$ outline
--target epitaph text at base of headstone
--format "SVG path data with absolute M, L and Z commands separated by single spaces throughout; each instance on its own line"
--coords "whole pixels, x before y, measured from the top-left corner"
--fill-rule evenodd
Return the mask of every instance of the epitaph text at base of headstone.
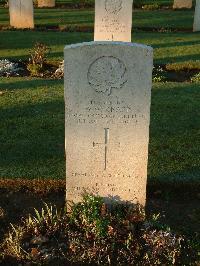
M 194 32 L 199 31 L 200 31 L 200 0 L 196 0 L 196 4 L 194 18 L 193 30 Z
M 33 1 L 31 0 L 9 0 L 9 5 L 10 21 L 10 25 L 16 28 L 34 28 L 34 18 L 33 5 Z
M 132 17 L 132 10 L 133 0 L 95 0 L 95 26 L 94 41 L 116 41 L 131 42 Z
M 38 7 L 55 7 L 55 0 L 38 0 Z
M 65 128 L 67 192 L 67 200 L 75 202 L 79 202 L 84 192 L 97 194 L 103 197 L 107 203 L 115 200 L 119 202 L 139 203 L 145 206 L 146 194 L 147 168 L 148 154 L 150 108 L 153 56 L 152 48 L 144 45 L 110 42 L 92 42 L 73 45 L 65 47 Z
M 192 7 L 193 1 L 191 0 L 174 0 L 173 8 L 176 9 L 183 9 L 181 8 L 191 9 Z

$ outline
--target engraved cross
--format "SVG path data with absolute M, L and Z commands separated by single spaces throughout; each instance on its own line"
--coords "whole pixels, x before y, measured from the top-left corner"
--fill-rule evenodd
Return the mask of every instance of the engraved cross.
M 104 128 L 104 143 L 97 143 L 93 142 L 93 147 L 100 146 L 100 145 L 104 145 L 104 170 L 107 170 L 108 158 L 108 147 L 112 144 L 110 141 L 110 133 L 109 135 L 110 131 L 109 128 Z M 121 143 L 113 143 L 116 147 L 116 144 L 119 148 L 120 144 Z

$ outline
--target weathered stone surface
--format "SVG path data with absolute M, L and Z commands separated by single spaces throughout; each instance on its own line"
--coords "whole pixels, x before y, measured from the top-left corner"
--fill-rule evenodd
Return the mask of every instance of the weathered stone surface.
M 92 42 L 87 43 L 65 46 L 65 121 L 66 165 L 67 187 L 67 200 L 77 202 L 81 200 L 81 196 L 84 191 L 97 194 L 104 197 L 107 202 L 114 200 L 125 202 L 139 203 L 145 206 L 148 152 L 150 108 L 152 73 L 152 59 L 153 57 L 152 48 L 147 46 L 129 43 L 105 42 Z
M 55 0 L 38 0 L 38 7 L 55 7 Z
M 94 41 L 116 41 L 131 42 L 132 17 L 132 8 L 133 0 L 95 0 L 95 26 Z
M 33 1 L 31 0 L 9 0 L 9 5 L 10 21 L 10 25 L 16 28 L 34 28 L 34 18 L 33 5 Z
M 191 0 L 174 0 L 173 8 L 175 9 L 188 8 L 188 9 L 192 8 L 193 1 Z
M 196 0 L 196 4 L 194 17 L 194 21 L 193 30 L 194 32 L 199 31 L 200 31 L 200 0 Z

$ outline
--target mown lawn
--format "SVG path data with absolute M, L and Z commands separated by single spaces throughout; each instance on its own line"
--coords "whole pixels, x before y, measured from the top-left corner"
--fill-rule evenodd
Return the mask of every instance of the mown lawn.
M 140 3 L 141 5 L 152 4 L 158 3 L 160 5 L 169 5 L 167 6 L 173 5 L 173 0 L 155 0 L 157 1 L 153 0 L 135 0 L 134 3 Z M 73 2 L 78 3 L 82 1 L 78 0 L 57 0 L 56 3 L 64 3 L 62 4 L 71 3 L 75 3 Z M 94 3 L 95 0 L 93 0 Z
M 0 78 L 0 178 L 14 178 L 18 177 L 31 178 L 64 178 L 65 174 L 64 139 L 64 117 L 63 80 L 50 80 L 31 78 Z M 153 85 L 150 137 L 149 164 L 148 176 L 151 182 L 155 181 L 192 180 L 200 181 L 200 107 L 199 103 L 200 97 L 200 84 L 180 83 L 161 83 Z M 62 60 L 64 46 L 68 44 L 89 41 L 93 40 L 93 33 L 88 33 L 27 30 L 23 31 L 19 30 L 13 31 L 0 31 L 0 59 L 8 58 L 13 60 L 28 59 L 28 54 L 35 42 L 44 42 L 52 48 L 48 60 L 58 61 Z M 192 60 L 200 60 L 200 33 L 184 32 L 161 32 L 137 31 L 133 30 L 132 41 L 149 45 L 154 48 L 154 64 L 180 62 Z M 193 11 L 144 11 L 140 10 L 133 13 L 133 27 L 158 27 L 183 29 L 192 27 L 192 21 Z M 35 10 L 36 25 L 53 25 L 64 24 L 93 25 L 94 15 L 93 11 L 84 10 L 80 11 L 76 10 L 45 9 Z M 0 24 L 8 24 L 7 9 L 0 9 Z
M 4 92 L 0 97 L 0 144 L 0 178 L 14 178 L 18 177 L 31 178 L 64 178 L 65 174 L 64 139 L 64 113 L 63 84 L 63 80 L 49 80 L 29 78 L 1 78 L 0 91 Z M 151 119 L 150 136 L 149 167 L 148 173 L 150 182 L 180 181 L 191 180 L 200 181 L 200 105 L 199 106 L 200 95 L 199 84 L 181 83 L 170 83 L 166 84 L 156 84 L 153 86 Z
M 63 60 L 63 50 L 65 45 L 73 43 L 85 42 L 93 40 L 93 33 L 81 33 L 51 32 L 19 31 L 0 31 L 0 58 L 21 59 L 28 59 L 28 55 L 30 50 L 33 46 L 35 42 L 42 42 L 47 44 L 51 47 L 51 51 L 49 59 L 54 60 Z M 192 60 L 200 60 L 200 33 L 162 33 L 140 32 L 135 32 L 132 37 L 132 41 L 135 42 L 150 45 L 154 48 L 154 63 L 163 63 L 180 62 Z
M 175 10 L 177 11 L 169 10 L 158 10 L 152 11 L 138 10 L 133 11 L 133 28 L 154 28 L 177 29 L 184 30 L 182 29 L 192 30 L 194 10 Z M 34 12 L 35 22 L 36 27 L 42 25 L 50 26 L 67 25 L 75 25 L 94 26 L 94 10 L 73 10 L 56 8 L 54 9 L 40 9 L 36 8 Z M 9 25 L 9 20 L 8 9 L 4 8 L 0 8 L 0 25 Z
M 64 177 L 64 111 L 63 88 L 63 81 L 17 78 L 5 79 L 1 78 L 0 90 L 6 93 L 0 96 L 0 137 L 1 141 L 0 154 L 0 177 L 19 177 L 36 178 L 45 177 L 60 178 Z

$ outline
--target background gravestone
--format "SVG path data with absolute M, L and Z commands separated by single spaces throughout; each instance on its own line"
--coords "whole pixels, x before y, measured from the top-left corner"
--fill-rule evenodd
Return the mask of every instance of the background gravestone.
M 191 0 L 174 0 L 173 8 L 175 9 L 188 8 L 188 9 L 192 8 L 193 1 Z
M 199 31 L 200 31 L 200 0 L 196 0 L 196 4 L 194 17 L 194 21 L 193 30 L 194 32 Z
M 38 7 L 55 7 L 55 0 L 38 0 Z
M 31 0 L 9 0 L 9 5 L 10 21 L 10 25 L 16 28 L 34 28 L 34 23 L 33 1 Z
M 67 191 L 67 200 L 77 202 L 81 200 L 81 196 L 84 191 L 91 193 L 95 193 L 105 198 L 108 202 L 113 199 L 123 202 L 127 201 L 140 204 L 145 205 L 146 195 L 147 166 L 148 156 L 149 127 L 152 74 L 152 59 L 153 57 L 152 48 L 147 46 L 129 43 L 99 42 L 87 43 L 65 46 L 65 98 L 66 110 L 65 127 Z
M 131 42 L 132 17 L 132 6 L 133 0 L 95 0 L 95 28 L 94 41 L 118 41 Z

